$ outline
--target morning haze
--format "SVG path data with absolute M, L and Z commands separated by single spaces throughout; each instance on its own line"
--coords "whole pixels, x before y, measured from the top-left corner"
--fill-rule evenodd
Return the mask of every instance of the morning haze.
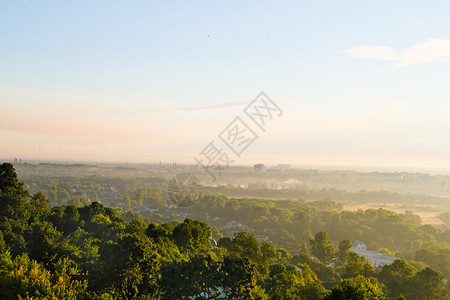
M 433 300 L 450 299 L 450 101 L 450 33 L 449 4 L 445 1 L 382 1 L 371 2 L 289 1 L 278 3 L 268 1 L 130 2 L 98 2 L 12 1 L 0 3 L 0 222 L 0 299 L 300 299 L 323 300 L 346 299 Z

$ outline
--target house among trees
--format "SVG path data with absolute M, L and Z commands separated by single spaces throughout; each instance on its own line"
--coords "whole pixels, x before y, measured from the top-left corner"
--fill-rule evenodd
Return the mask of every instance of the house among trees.
M 363 256 L 373 263 L 374 268 L 376 268 L 380 266 L 384 266 L 384 265 L 393 263 L 397 258 L 392 256 L 391 256 L 381 253 L 370 251 L 367 250 L 367 246 L 363 243 L 359 241 L 354 241 L 354 245 L 352 249 L 350 250 L 356 253 L 361 257 Z

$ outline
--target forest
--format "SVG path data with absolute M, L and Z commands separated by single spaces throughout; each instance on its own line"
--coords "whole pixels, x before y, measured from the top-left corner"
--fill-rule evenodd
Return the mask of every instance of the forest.
M 38 185 L 24 184 L 11 163 L 3 163 L 0 167 L 0 299 L 418 299 L 449 299 L 449 294 L 445 279 L 450 277 L 450 232 L 445 222 L 442 226 L 422 225 L 421 218 L 411 212 L 397 213 L 383 208 L 351 211 L 344 210 L 342 204 L 326 197 L 320 200 L 304 199 L 264 199 L 252 196 L 235 198 L 207 187 L 194 199 L 189 199 L 191 205 L 178 206 L 164 198 L 163 179 L 120 185 L 121 178 L 99 184 L 102 178 L 83 177 L 80 182 L 92 184 L 105 199 L 109 192 L 114 201 L 100 201 L 86 194 L 69 195 L 62 200 L 55 185 L 44 192 L 37 190 Z M 396 258 L 395 262 L 377 267 L 367 258 L 352 251 L 355 241 L 363 241 L 369 250 L 385 254 Z M 68 179 L 65 184 L 75 190 L 77 183 L 70 183 Z

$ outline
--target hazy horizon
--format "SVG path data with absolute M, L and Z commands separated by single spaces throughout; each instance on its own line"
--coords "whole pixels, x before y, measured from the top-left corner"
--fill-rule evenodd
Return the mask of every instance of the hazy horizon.
M 289 164 L 291 169 L 300 170 L 338 171 L 350 171 L 362 173 L 378 172 L 397 173 L 424 173 L 432 175 L 439 175 L 448 176 L 450 173 L 446 167 L 441 167 L 437 166 L 432 167 L 428 166 L 406 165 L 402 166 L 398 165 L 380 164 L 371 164 L 342 162 L 318 161 L 296 162 L 279 161 L 275 159 L 270 159 L 266 160 L 246 160 L 242 163 L 236 164 L 231 164 L 230 167 L 244 167 L 252 169 L 254 165 L 260 163 L 265 164 L 266 168 L 277 168 L 279 164 Z M 161 160 L 138 161 L 128 160 L 130 161 L 112 160 L 108 161 L 104 160 L 77 160 L 27 159 L 15 157 L 13 158 L 0 158 L 1 161 L 12 163 L 14 158 L 21 159 L 21 163 L 28 163 L 35 164 L 44 163 L 67 164 L 81 164 L 88 165 L 92 164 L 107 165 L 159 165 L 160 161 L 164 167 L 170 167 L 174 163 L 185 166 L 195 166 L 196 164 L 187 157 L 183 160 L 177 159 L 170 159 L 162 157 Z

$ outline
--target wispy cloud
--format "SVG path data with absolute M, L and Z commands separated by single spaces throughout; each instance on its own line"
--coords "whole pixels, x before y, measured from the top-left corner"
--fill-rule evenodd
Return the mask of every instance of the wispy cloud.
M 393 47 L 387 46 L 378 46 L 360 45 L 351 47 L 343 51 L 343 52 L 348 54 L 349 57 L 354 58 L 363 58 L 396 61 L 398 66 L 405 66 L 424 63 L 437 62 L 450 60 L 450 40 L 440 39 L 429 39 L 423 42 L 417 43 L 410 47 L 397 51 Z
M 399 65 L 403 66 L 408 65 L 422 63 L 442 61 L 450 59 L 450 40 L 438 39 L 430 39 L 422 43 L 417 43 L 413 46 L 403 50 L 401 56 L 399 60 Z

